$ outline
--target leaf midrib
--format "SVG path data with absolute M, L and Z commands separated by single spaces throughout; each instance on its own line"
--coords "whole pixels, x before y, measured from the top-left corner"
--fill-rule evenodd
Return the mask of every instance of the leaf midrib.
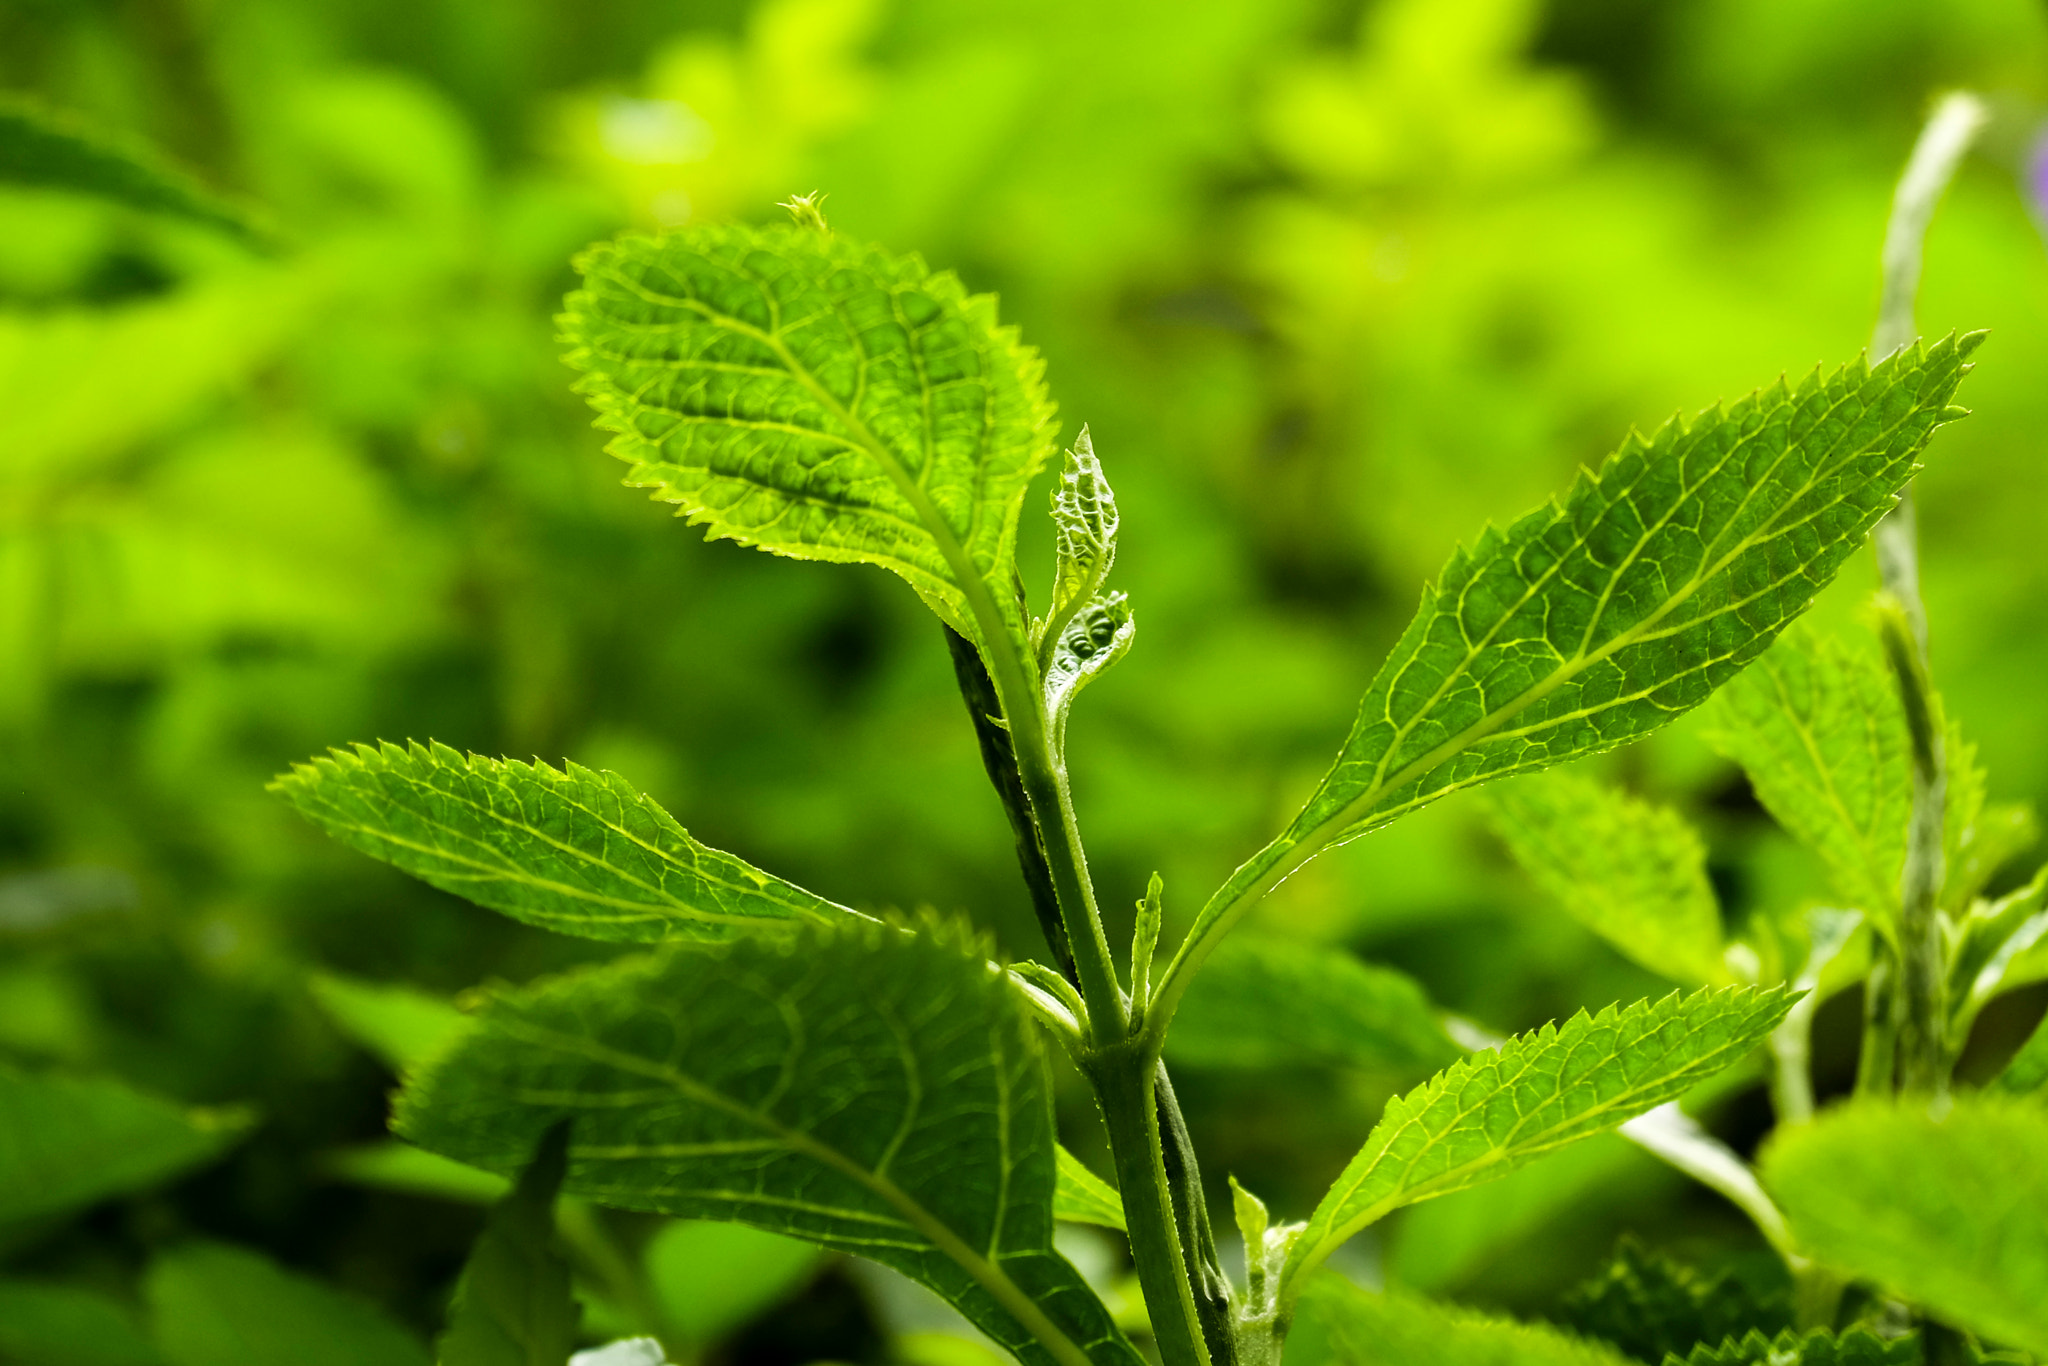
M 523 1020 L 501 1018 L 496 1027 L 526 1043 L 556 1050 L 635 1075 L 664 1082 L 684 1098 L 711 1107 L 765 1131 L 793 1151 L 840 1172 L 883 1199 L 936 1248 L 963 1269 L 1063 1366 L 1094 1366 L 1088 1357 L 995 1262 L 985 1257 L 893 1181 L 865 1167 L 847 1155 L 723 1093 L 713 1085 L 675 1068 L 600 1044 L 586 1036 L 561 1033 Z M 838 1218 L 838 1207 L 818 1207 Z M 865 1212 L 847 1211 L 858 1218 Z

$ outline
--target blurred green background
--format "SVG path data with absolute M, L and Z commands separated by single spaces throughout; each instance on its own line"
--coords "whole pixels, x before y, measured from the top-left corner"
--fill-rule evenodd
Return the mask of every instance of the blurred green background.
M 626 228 L 777 216 L 776 200 L 821 188 L 833 227 L 955 268 L 1045 352 L 1066 438 L 1087 421 L 1124 508 L 1119 575 L 1142 625 L 1133 655 L 1089 692 L 1071 729 L 1077 800 L 1115 936 L 1155 867 L 1180 918 L 1289 815 L 1334 749 L 1373 666 L 1454 544 L 1535 504 L 1636 427 L 1859 352 L 1871 329 L 1890 189 L 1934 94 L 1962 85 L 1991 96 L 1999 118 L 1934 221 L 1921 299 L 1922 330 L 1993 329 L 1963 396 L 1976 415 L 1938 438 L 1920 489 L 1935 665 L 1949 702 L 1990 762 L 1994 799 L 2047 801 L 2048 252 L 2022 169 L 2048 93 L 2048 9 L 2037 0 L 1122 0 L 724 0 L 0 0 L 0 87 L 149 144 L 276 224 L 274 251 L 85 198 L 0 188 L 0 1060 L 29 1072 L 116 1078 L 186 1105 L 246 1107 L 253 1124 L 207 1166 L 81 1211 L 0 1225 L 0 1278 L 78 1286 L 163 1316 L 204 1239 L 238 1245 L 358 1298 L 423 1342 L 482 1215 L 476 1205 L 344 1172 L 334 1153 L 379 1139 L 392 1071 L 343 1002 L 349 981 L 408 985 L 442 999 L 486 978 L 525 979 L 598 950 L 511 925 L 326 842 L 263 788 L 284 765 L 346 741 L 411 738 L 618 770 L 701 837 L 848 905 L 971 913 L 1021 957 L 1040 946 L 936 626 L 891 578 L 708 545 L 618 482 L 555 351 L 550 321 L 583 244 Z M 1457 799 L 1309 867 L 1260 912 L 1267 931 L 1341 945 L 1414 972 L 1446 1006 L 1497 1032 L 1666 989 L 1542 902 Z M 1353 1270 L 1535 1313 L 1596 1267 L 1623 1230 L 1707 1264 L 1739 1266 L 1762 1247 L 1730 1211 L 1614 1140 L 1553 1163 L 1550 1177 L 1427 1205 L 1357 1251 Z M 1180 1084 L 1213 1181 L 1234 1170 L 1298 1217 L 1406 1078 L 1185 1070 Z M 1684 724 L 1611 767 L 1703 822 L 1730 917 L 1822 894 L 1818 874 Z M 719 1359 L 767 1362 L 941 1356 L 890 1285 L 808 1261 L 779 1281 L 796 1307 L 705 1330 Z M 591 1301 L 600 1326 L 647 1327 L 630 1264 L 689 1266 L 692 1228 L 590 1215 L 587 1245 L 627 1268 Z M 1855 562 L 1820 613 L 1847 630 L 1875 578 Z M 1732 1095 L 1716 1123 L 1738 1145 L 1766 1122 L 1756 1088 Z M 1085 1094 L 1070 1086 L 1063 1123 L 1100 1163 Z M 1037 496 L 1025 556 L 1035 583 L 1050 563 Z M 1823 1069 L 1854 1041 L 1822 1020 Z

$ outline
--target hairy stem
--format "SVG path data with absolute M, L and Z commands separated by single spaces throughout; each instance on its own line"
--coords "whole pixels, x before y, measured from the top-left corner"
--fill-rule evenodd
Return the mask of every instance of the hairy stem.
M 1158 1110 L 1156 1061 L 1139 1041 L 1126 1040 L 1115 1048 L 1095 1053 L 1089 1069 L 1108 1132 L 1133 1258 L 1163 1366 L 1214 1366 L 1177 1220 L 1175 1195 L 1169 1188 Z
M 1213 1366 L 1234 1366 L 1238 1356 L 1230 1284 L 1217 1253 L 1192 1142 L 1164 1063 L 1154 1063 L 1154 1090 L 1165 1177 L 1173 1206 L 1175 1226 L 1188 1268 L 1195 1310 Z
M 1882 583 L 1903 618 L 1904 632 L 1886 631 L 1886 645 L 1914 733 L 1914 786 L 1907 852 L 1902 874 L 1897 976 L 1891 984 L 1889 1038 L 1878 1039 L 1866 1028 L 1866 1044 L 1896 1045 L 1897 1083 L 1906 1090 L 1938 1093 L 1946 1087 L 1946 962 L 1935 904 L 1944 878 L 1943 841 L 1946 801 L 1946 758 L 1930 684 L 1927 623 L 1919 586 L 1916 515 L 1910 488 L 1897 507 L 1875 530 L 1874 541 Z M 1944 97 L 1928 120 L 1897 186 L 1883 250 L 1883 290 L 1871 350 L 1878 361 L 1909 344 L 1916 337 L 1915 307 L 1925 236 L 1933 212 L 1962 158 L 1990 115 L 1978 97 L 1960 92 Z M 1859 1089 L 1877 1080 L 1859 1073 Z

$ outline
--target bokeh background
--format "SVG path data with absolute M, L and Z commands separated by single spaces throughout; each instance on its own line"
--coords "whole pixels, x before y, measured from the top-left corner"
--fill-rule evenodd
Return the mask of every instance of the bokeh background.
M 353 740 L 410 738 L 618 770 L 699 835 L 848 905 L 970 913 L 1020 957 L 1040 948 L 936 626 L 893 578 L 713 546 L 627 490 L 558 360 L 550 322 L 583 244 L 628 228 L 778 216 L 776 200 L 821 189 L 833 228 L 952 266 L 1044 350 L 1066 437 L 1088 422 L 1124 509 L 1119 576 L 1141 623 L 1133 654 L 1087 693 L 1071 728 L 1077 800 L 1116 937 L 1152 869 L 1164 873 L 1171 924 L 1279 826 L 1322 770 L 1377 660 L 1454 544 L 1537 503 L 1636 428 L 1859 353 L 1871 330 L 1890 189 L 1934 96 L 1961 86 L 1987 94 L 1998 117 L 1934 221 L 1921 299 L 1923 330 L 1993 330 L 1919 486 L 1938 682 L 1989 763 L 1995 800 L 2048 799 L 2048 162 L 2030 162 L 2048 98 L 2048 7 L 2034 0 L 839 0 L 0 0 L 0 86 L 149 145 L 275 224 L 272 250 L 89 199 L 0 187 L 0 1061 L 33 1074 L 110 1078 L 247 1123 L 207 1164 L 87 1209 L 0 1227 L 0 1284 L 69 1285 L 145 1322 L 193 1279 L 192 1246 L 241 1248 L 425 1342 L 482 1214 L 476 1202 L 337 1159 L 379 1139 L 394 1065 L 365 1016 L 563 967 L 596 950 L 508 924 L 324 841 L 263 787 L 287 763 Z M 1266 931 L 1344 946 L 1415 973 L 1443 1005 L 1496 1032 L 1667 989 L 1543 902 L 1456 799 L 1311 866 L 1260 912 Z M 1355 1272 L 1542 1314 L 1629 1234 L 1708 1266 L 1747 1267 L 1761 1248 L 1732 1212 L 1616 1141 L 1587 1145 L 1544 1178 L 1426 1205 L 1356 1251 Z M 651 1221 L 587 1214 L 593 1323 L 727 1361 L 955 1360 L 899 1288 L 836 1263 L 762 1273 L 780 1301 L 680 1329 L 727 1250 Z M 1180 1083 L 1213 1181 L 1232 1170 L 1299 1216 L 1405 1077 L 1186 1067 Z M 1608 769 L 1702 822 L 1730 921 L 1823 894 L 1817 869 L 1764 819 L 1740 779 L 1683 724 Z M 1760 1091 L 1736 1087 L 1714 1122 L 1738 1146 L 1766 1123 Z M 1822 1018 L 1823 1085 L 1850 1064 L 1852 1001 Z M 1875 577 L 1860 559 L 1819 611 L 1846 630 Z M 1084 1093 L 1070 1086 L 1063 1118 L 1077 1151 L 1099 1154 Z M 1033 495 L 1026 567 L 1046 573 L 1043 497 Z

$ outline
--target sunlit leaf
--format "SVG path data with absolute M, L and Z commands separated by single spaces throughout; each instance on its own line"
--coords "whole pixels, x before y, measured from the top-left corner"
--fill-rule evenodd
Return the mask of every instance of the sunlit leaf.
M 377 1056 L 396 1073 L 415 1065 L 451 1040 L 463 1028 L 464 1018 L 451 1002 L 415 987 L 402 984 L 369 982 L 329 972 L 315 972 L 306 982 L 313 999 L 342 1032 Z
M 1762 1172 L 1803 1246 L 1821 1263 L 1870 1279 L 1941 1318 L 1995 1341 L 2048 1354 L 2048 1142 L 2048 1110 L 2022 1099 L 1956 1097 L 1938 1119 L 1923 1104 L 1862 1104 L 1822 1114 L 1813 1123 L 1777 1132 L 1763 1153 Z
M 1823 858 L 1837 894 L 1882 925 L 1895 918 L 1912 796 L 1907 729 L 1892 680 L 1875 648 L 1857 648 L 1817 632 L 1799 631 L 1787 637 L 1721 693 L 1713 708 L 1709 742 L 1743 767 L 1757 796 L 1782 826 Z
M 302 813 L 337 839 L 443 889 L 525 922 L 567 934 L 606 940 L 716 939 L 741 930 L 847 917 L 852 913 L 696 841 L 665 810 L 613 773 L 462 755 L 444 745 L 362 745 L 296 766 L 274 784 Z
M 998 323 L 993 297 L 969 295 L 953 275 L 813 229 L 709 226 L 601 245 L 580 258 L 585 287 L 570 296 L 560 322 L 570 364 L 587 372 L 580 386 L 615 437 L 609 449 L 632 466 L 628 478 L 718 536 L 799 558 L 880 564 L 905 578 L 951 627 L 988 647 L 983 626 L 998 620 L 1021 655 L 1029 644 L 1013 578 L 1017 525 L 1027 484 L 1052 453 L 1052 406 L 1043 389 L 1041 360 Z
M 1397 1362 L 1404 1366 L 1631 1366 L 1630 1359 L 1604 1343 L 1577 1337 L 1554 1327 L 1485 1315 L 1464 1308 L 1432 1302 L 1400 1291 L 1372 1293 L 1331 1274 L 1313 1278 L 1300 1299 L 1296 1324 L 1287 1342 L 1288 1366 L 1373 1366 Z
M 1731 978 L 1721 956 L 1722 929 L 1718 904 L 1706 874 L 1705 849 L 1689 824 L 1674 811 L 1643 801 L 1576 772 L 1562 771 L 1524 777 L 1489 790 L 1495 827 L 1523 868 L 1563 910 L 1640 965 L 1675 981 L 1691 985 L 1728 983 Z
M 1120 1198 L 1116 1190 L 1063 1147 L 1057 1152 L 1057 1182 L 1054 1195 L 1054 1214 L 1057 1219 L 1124 1230 L 1125 1218 Z
M 1049 1088 L 1037 1037 L 981 947 L 854 920 L 723 946 L 682 946 L 497 996 L 458 1045 L 415 1076 L 399 1102 L 398 1129 L 427 1148 L 495 1171 L 516 1168 L 545 1128 L 573 1118 L 568 1190 L 608 1204 L 690 1217 L 736 1220 L 884 1262 L 939 1292 L 987 1334 L 1032 1362 L 1077 1366 L 1089 1360 L 1135 1366 L 1136 1358 L 1080 1275 L 1051 1247 L 1056 1161 Z
M 1762 1042 L 1793 1002 L 1785 991 L 1738 988 L 1697 992 L 1607 1009 L 1511 1038 L 1499 1048 L 1473 1054 L 1406 1095 L 1391 1100 L 1379 1124 L 1318 1205 L 1288 1262 L 1287 1281 L 1294 1288 L 1342 1242 L 1396 1208 L 1486 1182 L 1560 1147 L 1608 1130 L 1683 1094 L 1698 1082 L 1739 1061 Z
M 1702 1342 L 1682 1358 L 1667 1358 L 1667 1366 L 1675 1359 L 1678 1366 L 1923 1366 L 1922 1346 L 1917 1334 L 1883 1338 L 1865 1328 L 1854 1327 L 1838 1335 L 1824 1330 L 1801 1334 L 1787 1327 L 1771 1338 L 1753 1328 L 1739 1337 L 1729 1336 L 1716 1345 Z

